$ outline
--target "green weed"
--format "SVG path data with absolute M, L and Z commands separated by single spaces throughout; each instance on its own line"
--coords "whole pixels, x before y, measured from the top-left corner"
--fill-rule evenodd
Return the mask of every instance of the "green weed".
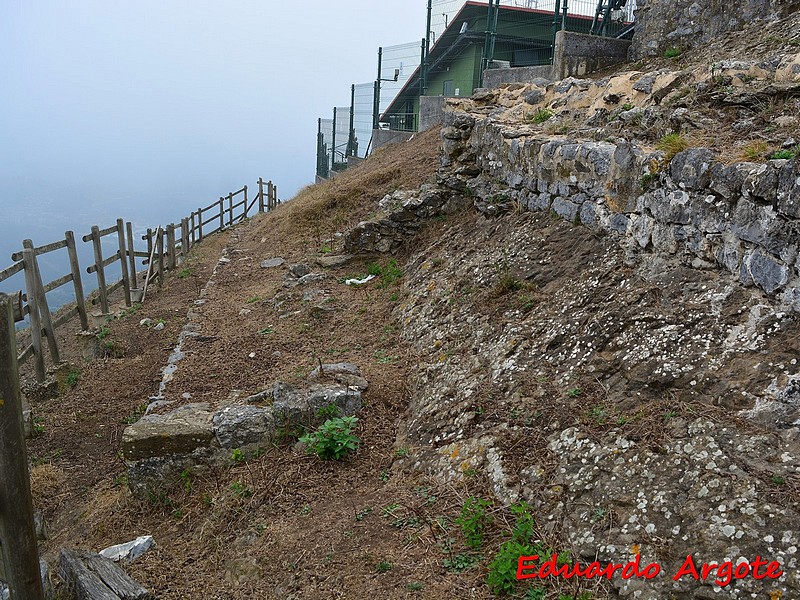
M 340 460 L 353 451 L 357 450 L 360 440 L 352 432 L 358 420 L 355 416 L 327 419 L 316 431 L 301 436 L 298 440 L 306 445 L 307 452 L 315 454 L 325 460 Z
M 475 550 L 479 550 L 483 542 L 483 532 L 487 526 L 492 522 L 492 517 L 488 514 L 487 510 L 492 505 L 490 501 L 474 497 L 470 497 L 464 502 L 459 516 L 455 521 L 461 528 L 466 542 L 469 547 Z

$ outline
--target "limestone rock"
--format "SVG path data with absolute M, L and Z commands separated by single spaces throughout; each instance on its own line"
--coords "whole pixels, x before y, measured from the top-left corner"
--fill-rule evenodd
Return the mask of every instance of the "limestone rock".
M 126 460 L 136 460 L 173 454 L 188 454 L 198 448 L 207 446 L 213 438 L 212 416 L 207 403 L 196 403 L 182 406 L 165 415 L 153 414 L 144 416 L 136 423 L 127 427 L 122 435 L 122 451 Z
M 285 259 L 280 257 L 277 257 L 264 260 L 260 263 L 260 267 L 264 269 L 274 268 L 282 266 L 286 263 Z

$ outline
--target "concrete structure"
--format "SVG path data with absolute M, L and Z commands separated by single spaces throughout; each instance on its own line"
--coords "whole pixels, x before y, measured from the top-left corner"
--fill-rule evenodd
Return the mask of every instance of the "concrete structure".
M 371 151 L 372 152 L 384 146 L 394 143 L 407 141 L 409 139 L 414 135 L 415 131 L 396 131 L 384 129 L 375 129 L 373 132 Z
M 541 78 L 553 81 L 572 76 L 582 77 L 588 74 L 626 61 L 631 43 L 631 41 L 564 31 L 559 31 L 556 36 L 553 65 L 530 67 L 487 69 L 484 73 L 484 88 L 496 88 L 509 83 L 528 83 Z
M 442 125 L 445 103 L 445 96 L 424 96 L 420 98 L 420 106 L 419 131 L 424 131 L 433 126 Z

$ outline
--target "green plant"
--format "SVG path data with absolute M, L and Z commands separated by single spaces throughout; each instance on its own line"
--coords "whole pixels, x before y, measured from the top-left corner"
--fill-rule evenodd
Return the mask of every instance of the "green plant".
M 264 327 L 258 331 L 258 334 L 262 335 L 266 335 L 270 334 L 274 332 L 274 328 L 272 327 Z
M 184 488 L 187 494 L 191 493 L 192 487 L 191 473 L 187 468 L 180 472 L 180 477 L 183 482 Z
M 634 107 L 635 106 L 631 103 L 624 103 L 621 108 L 622 112 L 626 112 L 633 109 Z
M 143 402 L 137 406 L 135 410 L 129 415 L 123 419 L 123 424 L 132 424 L 138 421 L 141 417 L 146 411 L 148 407 L 148 402 Z
M 742 156 L 747 160 L 753 162 L 763 160 L 767 152 L 768 147 L 765 141 L 756 141 L 745 146 L 742 150 Z
M 455 521 L 461 528 L 467 545 L 475 550 L 479 550 L 483 541 L 483 532 L 487 525 L 492 522 L 492 517 L 488 514 L 487 509 L 491 506 L 491 502 L 487 500 L 470 496 L 464 503 L 461 509 L 459 517 Z
M 642 176 L 640 180 L 640 184 L 642 191 L 647 191 L 651 186 L 658 178 L 658 173 L 647 173 Z
M 74 388 L 77 384 L 80 379 L 80 371 L 77 369 L 71 369 L 67 375 L 65 382 L 70 388 Z
M 247 459 L 244 453 L 241 449 L 237 448 L 232 450 L 232 454 L 231 457 L 234 462 L 239 463 L 243 462 Z
M 381 265 L 378 263 L 372 263 L 367 266 L 368 274 L 380 277 L 381 281 L 377 287 L 384 288 L 389 286 L 398 280 L 403 277 L 404 273 L 399 267 L 395 259 L 391 259 L 385 265 Z
M 232 483 L 229 488 L 234 495 L 240 498 L 244 498 L 252 496 L 253 494 L 252 490 L 242 483 L 237 481 Z
M 463 572 L 471 568 L 481 560 L 479 556 L 462 553 L 444 559 L 442 562 L 443 566 L 449 571 L 454 572 Z
M 786 478 L 776 473 L 772 475 L 772 482 L 776 485 L 784 485 L 786 482 Z
M 501 296 L 511 292 L 519 291 L 525 287 L 523 283 L 518 278 L 512 274 L 507 254 L 504 250 L 502 258 L 495 262 L 494 267 L 497 277 L 497 282 L 494 289 L 494 295 Z
M 424 588 L 424 584 L 420 582 L 411 582 L 407 584 L 407 589 L 410 591 L 420 591 Z
M 541 551 L 535 546 L 519 542 L 512 539 L 502 544 L 494 558 L 488 566 L 487 584 L 494 595 L 505 595 L 513 592 L 517 583 L 516 577 L 519 557 L 524 556 L 541 555 Z
M 193 275 L 194 273 L 194 269 L 190 267 L 184 267 L 178 271 L 177 275 L 180 279 L 184 279 L 189 277 Z
M 539 124 L 547 121 L 553 117 L 555 113 L 552 109 L 546 108 L 540 108 L 535 112 L 528 116 L 528 122 L 535 124 Z
M 361 521 L 372 512 L 372 508 L 371 507 L 367 507 L 356 513 L 355 518 L 356 521 Z
M 380 573 L 384 573 L 387 572 L 392 569 L 392 563 L 387 561 L 381 561 L 376 567 L 376 572 Z
M 102 326 L 101 326 L 96 336 L 99 340 L 103 340 L 109 336 L 111 332 L 109 327 L 105 325 L 104 325 Z
M 515 524 L 511 532 L 512 540 L 522 543 L 529 543 L 534 534 L 534 527 L 535 523 L 534 518 L 531 512 L 531 507 L 527 502 L 521 501 L 511 506 L 511 511 L 516 517 Z
M 800 146 L 796 146 L 791 149 L 785 149 L 779 150 L 771 154 L 769 158 L 772 159 L 787 159 L 791 160 L 795 158 L 800 150 Z
M 388 481 L 390 477 L 390 475 L 388 471 L 382 470 L 379 475 L 379 479 L 384 483 Z
M 317 417 L 326 419 L 335 418 L 339 416 L 339 407 L 335 403 L 331 403 L 326 406 L 317 409 L 316 413 Z
M 394 455 L 396 458 L 404 458 L 409 456 L 410 452 L 408 448 L 406 447 L 400 447 L 396 449 L 395 448 Z
M 44 433 L 45 429 L 44 425 L 45 421 L 43 417 L 34 417 L 33 419 L 32 432 L 34 437 L 38 436 Z
M 567 395 L 572 398 L 575 398 L 580 396 L 582 391 L 578 388 L 572 388 L 568 390 Z
M 664 57 L 667 58 L 674 58 L 679 56 L 682 54 L 682 50 L 680 48 L 676 47 L 671 47 L 667 49 L 666 49 L 664 53 Z
M 307 452 L 316 454 L 324 460 L 340 460 L 352 451 L 356 451 L 361 440 L 352 433 L 358 418 L 350 416 L 326 420 L 316 431 L 305 434 L 298 439 L 307 446 Z
M 248 298 L 246 301 L 247 304 L 250 304 L 255 303 L 261 301 L 261 297 L 257 296 L 255 296 Z
M 687 149 L 689 144 L 685 137 L 677 133 L 664 135 L 657 143 L 657 148 L 665 153 L 665 160 L 668 162 L 672 160 L 676 154 Z

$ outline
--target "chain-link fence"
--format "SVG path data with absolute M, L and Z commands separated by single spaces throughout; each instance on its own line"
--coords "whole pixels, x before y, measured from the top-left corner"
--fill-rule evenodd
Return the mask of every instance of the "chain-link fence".
M 328 178 L 330 173 L 332 157 L 333 132 L 334 130 L 332 119 L 325 119 L 319 118 L 318 123 L 317 148 L 317 167 L 316 172 L 319 177 L 324 178 Z
M 353 96 L 354 112 L 355 151 L 354 155 L 360 158 L 365 158 L 370 148 L 370 144 L 372 135 L 374 116 L 374 95 L 375 85 L 373 81 L 369 83 L 357 84 L 356 83 Z

